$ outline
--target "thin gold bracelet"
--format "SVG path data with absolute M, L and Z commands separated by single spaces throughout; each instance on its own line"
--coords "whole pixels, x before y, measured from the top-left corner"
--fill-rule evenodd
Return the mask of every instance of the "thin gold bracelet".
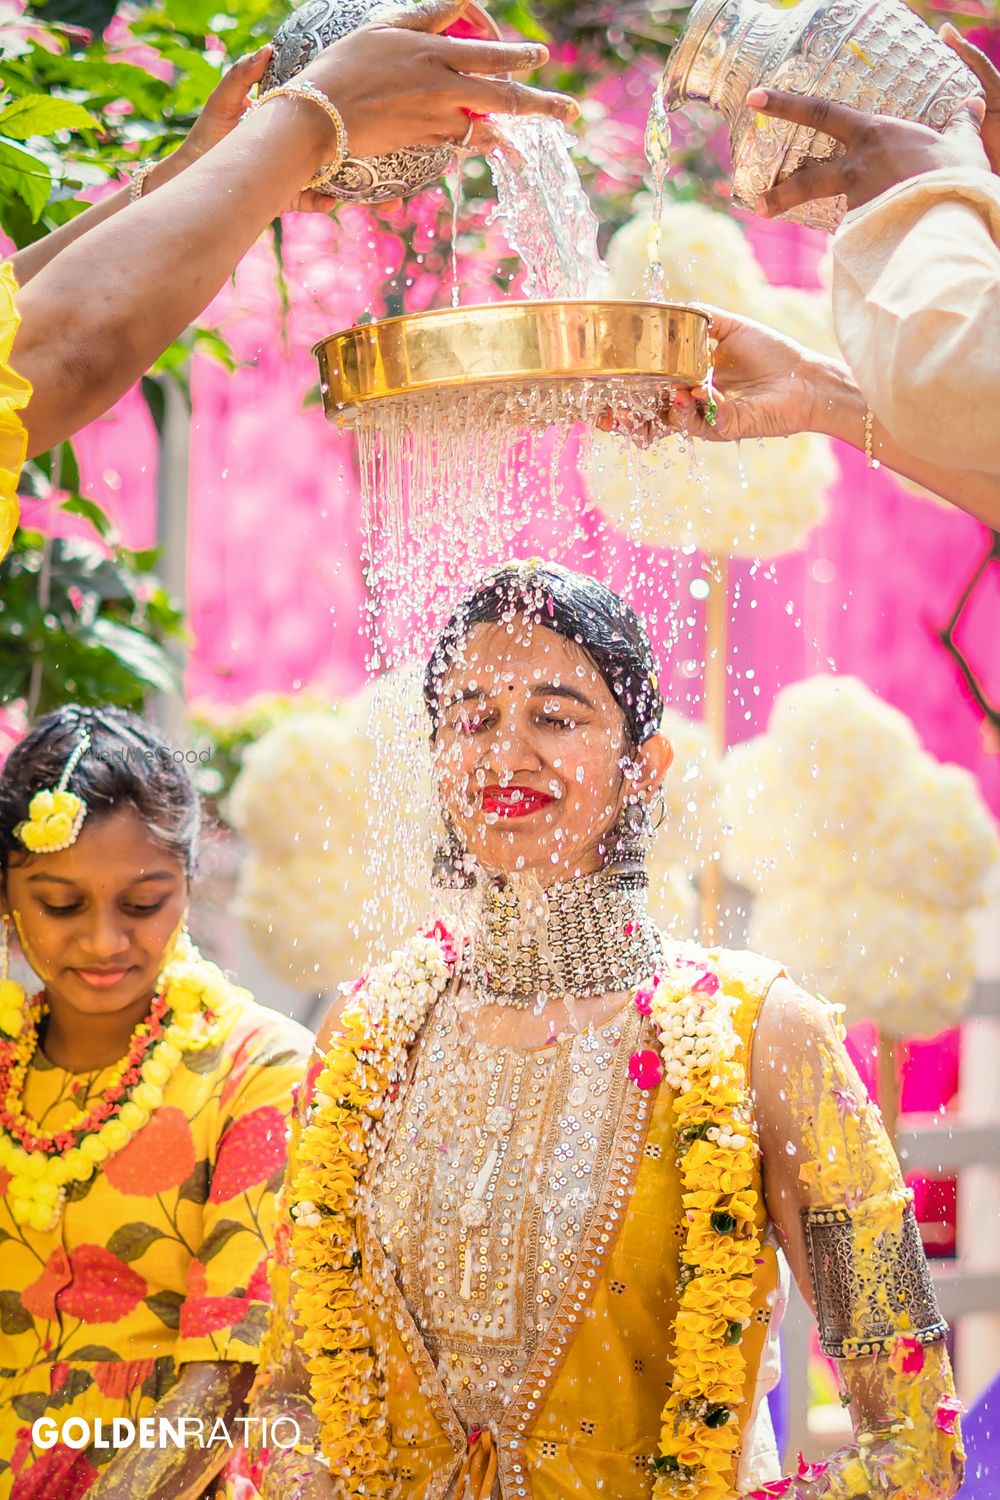
M 865 454 L 868 466 L 871 470 L 877 470 L 881 468 L 881 461 L 874 456 L 874 414 L 870 405 L 866 405 L 864 430 L 865 444 Z
M 129 190 L 129 203 L 137 202 L 142 197 L 146 179 L 157 164 L 155 160 L 149 159 L 139 165 L 132 173 Z
M 336 146 L 334 159 L 321 168 L 319 172 L 304 185 L 304 190 L 314 189 L 324 186 L 339 170 L 349 153 L 347 134 L 342 115 L 325 93 L 309 80 L 294 79 L 287 83 L 273 87 L 253 101 L 250 107 L 251 111 L 255 111 L 267 102 L 277 97 L 284 96 L 309 100 L 321 108 L 333 124 L 336 134 Z

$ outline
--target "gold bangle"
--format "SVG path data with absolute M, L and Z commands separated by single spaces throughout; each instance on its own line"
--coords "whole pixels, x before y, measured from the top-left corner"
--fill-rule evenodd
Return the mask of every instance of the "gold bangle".
M 309 80 L 294 79 L 289 82 L 270 89 L 253 101 L 250 107 L 252 112 L 268 101 L 281 96 L 306 99 L 320 107 L 332 122 L 336 135 L 335 157 L 321 168 L 317 174 L 304 185 L 304 190 L 314 189 L 325 185 L 339 170 L 348 155 L 348 144 L 346 128 L 341 114 L 325 93 Z
M 155 160 L 147 160 L 138 166 L 132 174 L 129 190 L 129 203 L 138 202 L 142 196 L 146 179 L 157 164 Z
M 874 456 L 874 414 L 870 405 L 866 405 L 864 426 L 865 452 L 868 467 L 873 470 L 881 469 L 881 461 Z

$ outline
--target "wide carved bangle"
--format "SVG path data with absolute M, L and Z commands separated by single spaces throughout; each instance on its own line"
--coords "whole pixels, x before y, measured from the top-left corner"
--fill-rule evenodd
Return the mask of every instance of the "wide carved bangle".
M 322 187 L 337 173 L 349 154 L 346 126 L 339 111 L 325 93 L 309 80 L 294 78 L 287 83 L 273 87 L 253 101 L 249 109 L 253 111 L 274 98 L 285 96 L 309 100 L 324 111 L 333 124 L 336 135 L 335 153 L 333 158 L 316 173 L 304 186 L 306 190 Z
M 903 1210 L 899 1230 L 880 1230 L 871 1222 L 874 1205 L 862 1203 L 854 1213 L 838 1207 L 819 1207 L 802 1210 L 811 1281 L 816 1305 L 821 1348 L 827 1356 L 844 1360 L 884 1353 L 901 1333 L 926 1345 L 943 1339 L 948 1328 L 940 1313 L 911 1200 L 900 1206 Z M 857 1249 L 861 1221 L 866 1220 L 864 1251 Z M 888 1197 L 876 1201 L 879 1210 L 894 1206 Z

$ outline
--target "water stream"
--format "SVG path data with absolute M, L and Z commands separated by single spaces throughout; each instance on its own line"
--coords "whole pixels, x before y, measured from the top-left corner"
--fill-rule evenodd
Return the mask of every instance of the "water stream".
M 671 168 L 671 132 L 669 114 L 666 108 L 662 89 L 657 87 L 654 91 L 645 133 L 645 155 L 649 164 L 653 194 L 653 202 L 647 250 L 649 264 L 645 288 L 651 300 L 665 300 L 665 274 L 661 252 L 661 239 L 666 181 Z
M 599 297 L 608 273 L 598 250 L 598 224 L 569 151 L 574 139 L 559 122 L 542 118 L 502 116 L 493 121 L 506 144 L 490 153 L 488 160 L 498 199 L 495 217 L 526 268 L 523 296 L 530 299 Z

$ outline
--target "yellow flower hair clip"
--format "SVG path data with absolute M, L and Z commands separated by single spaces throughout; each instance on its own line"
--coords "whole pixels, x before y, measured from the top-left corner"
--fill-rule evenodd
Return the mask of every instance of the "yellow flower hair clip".
M 76 841 L 87 812 L 87 804 L 83 798 L 67 790 L 68 781 L 91 743 L 90 733 L 84 731 L 69 759 L 56 788 L 39 790 L 31 799 L 28 810 L 28 817 L 17 826 L 14 833 L 24 847 L 32 853 L 59 852 L 69 847 Z

